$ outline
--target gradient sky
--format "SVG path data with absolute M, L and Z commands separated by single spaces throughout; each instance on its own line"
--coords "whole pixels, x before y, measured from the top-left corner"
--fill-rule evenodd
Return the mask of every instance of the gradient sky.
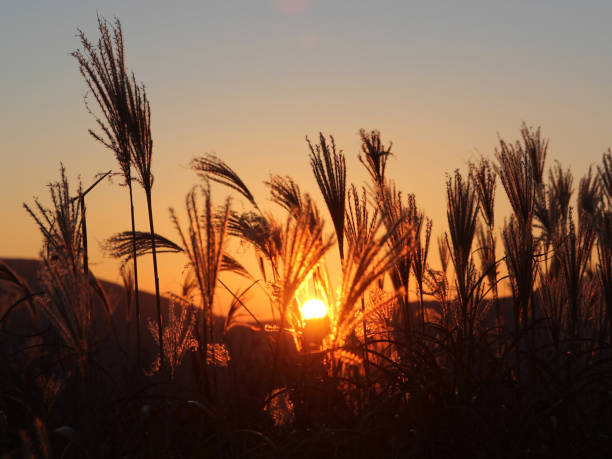
M 151 102 L 154 143 L 154 207 L 159 233 L 177 238 L 168 218 L 169 205 L 182 213 L 184 195 L 198 180 L 186 167 L 192 157 L 213 151 L 231 165 L 264 203 L 266 192 L 261 184 L 271 173 L 292 174 L 306 191 L 319 195 L 309 169 L 305 134 L 314 138 L 320 130 L 332 134 L 347 156 L 350 180 L 362 185 L 366 179 L 357 160 L 359 128 L 380 129 L 384 139 L 393 141 L 395 156 L 389 164 L 389 174 L 405 192 L 415 192 L 419 204 L 434 220 L 434 235 L 446 230 L 444 185 L 446 173 L 465 166 L 468 160 L 493 153 L 499 135 L 507 140 L 517 139 L 521 122 L 542 127 L 544 135 L 551 138 L 548 165 L 556 158 L 580 176 L 612 143 L 612 50 L 611 3 L 603 1 L 371 1 L 275 0 L 171 2 L 165 1 L 3 1 L 0 10 L 0 54 L 2 58 L 0 93 L 0 181 L 2 230 L 0 257 L 36 257 L 42 240 L 21 204 L 35 196 L 47 201 L 46 183 L 57 179 L 60 160 L 64 163 L 71 179 L 82 178 L 87 185 L 97 172 L 118 168 L 112 155 L 86 133 L 95 124 L 82 103 L 87 89 L 69 52 L 78 48 L 77 27 L 97 41 L 96 13 L 122 20 L 129 68 L 146 84 Z M 115 183 L 102 182 L 88 200 L 88 222 L 93 270 L 101 277 L 118 282 L 116 263 L 104 258 L 97 245 L 112 233 L 129 228 L 129 204 L 126 190 Z M 162 290 L 177 288 L 185 258 L 174 255 L 160 257 Z M 146 229 L 143 194 L 138 190 L 139 228 Z M 146 289 L 153 289 L 147 261 L 142 281 Z M 499 209 L 508 209 L 498 186 Z M 220 202 L 226 190 L 215 188 L 215 196 Z

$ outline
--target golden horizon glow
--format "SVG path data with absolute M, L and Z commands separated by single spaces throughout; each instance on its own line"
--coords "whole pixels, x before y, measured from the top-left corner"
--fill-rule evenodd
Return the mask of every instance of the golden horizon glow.
M 327 314 L 327 307 L 323 301 L 319 299 L 310 299 L 301 306 L 300 311 L 302 315 L 305 320 L 316 319 L 324 318 Z

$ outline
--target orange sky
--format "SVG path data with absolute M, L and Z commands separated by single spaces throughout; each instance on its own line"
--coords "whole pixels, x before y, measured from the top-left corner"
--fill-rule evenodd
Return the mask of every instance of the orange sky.
M 491 155 L 499 135 L 508 140 L 517 139 L 521 121 L 543 128 L 544 135 L 551 138 L 548 165 L 556 158 L 580 176 L 612 142 L 610 27 L 602 22 L 611 12 L 606 3 L 542 2 L 507 5 L 502 2 L 437 2 L 418 3 L 389 1 L 373 3 L 274 0 L 255 2 L 187 2 L 178 7 L 162 2 L 149 2 L 146 10 L 136 3 L 106 2 L 104 9 L 88 2 L 64 1 L 34 7 L 15 3 L 6 8 L 0 20 L 0 52 L 3 56 L 0 116 L 0 148 L 3 160 L 0 179 L 2 234 L 0 252 L 1 257 L 36 257 L 42 239 L 21 205 L 36 196 L 47 199 L 46 183 L 57 179 L 60 160 L 64 163 L 71 178 L 89 183 L 97 172 L 117 168 L 113 155 L 86 134 L 95 123 L 82 104 L 86 88 L 69 53 L 79 45 L 74 34 L 78 26 L 95 39 L 95 11 L 122 19 L 129 65 L 147 86 L 151 102 L 154 143 L 153 171 L 155 178 L 153 197 L 158 232 L 177 239 L 168 217 L 168 206 L 182 212 L 185 193 L 199 180 L 187 167 L 192 157 L 208 152 L 216 153 L 239 172 L 260 201 L 270 208 L 262 182 L 272 173 L 293 175 L 306 191 L 319 195 L 309 167 L 305 134 L 315 138 L 320 130 L 333 135 L 347 156 L 349 180 L 359 185 L 366 179 L 358 160 L 359 128 L 380 129 L 385 140 L 393 140 L 395 154 L 387 171 L 403 191 L 415 193 L 418 202 L 434 220 L 434 236 L 446 230 L 444 176 L 482 154 Z M 88 226 L 93 270 L 101 277 L 118 282 L 117 263 L 104 257 L 97 245 L 114 232 L 129 229 L 129 204 L 126 190 L 115 183 L 102 182 L 88 200 Z M 162 291 L 177 288 L 185 261 L 181 255 L 160 256 Z M 137 221 L 140 229 L 146 229 L 144 197 L 139 189 Z M 148 290 L 153 288 L 149 262 L 142 262 L 142 283 Z M 499 224 L 508 207 L 498 184 Z M 227 191 L 214 187 L 219 203 Z

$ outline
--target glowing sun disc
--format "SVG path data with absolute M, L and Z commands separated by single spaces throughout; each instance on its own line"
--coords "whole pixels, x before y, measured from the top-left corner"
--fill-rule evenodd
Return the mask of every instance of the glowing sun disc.
M 325 317 L 327 313 L 327 309 L 325 303 L 318 299 L 311 299 L 302 305 L 301 309 L 301 313 L 304 319 L 307 320 L 321 318 Z

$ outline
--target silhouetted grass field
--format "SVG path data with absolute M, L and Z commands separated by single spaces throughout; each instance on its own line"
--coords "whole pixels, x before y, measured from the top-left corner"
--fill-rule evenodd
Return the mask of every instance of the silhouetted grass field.
M 126 193 L 125 210 L 131 212 L 131 229 L 120 228 L 104 242 L 107 255 L 121 260 L 122 286 L 98 281 L 88 265 L 86 202 L 90 188 L 69 183 L 62 165 L 59 179 L 49 185 L 49 199 L 23 204 L 44 237 L 39 260 L 0 261 L 0 452 L 6 457 L 152 457 L 167 458 L 212 457 L 342 457 L 489 458 L 610 457 L 612 446 L 612 156 L 609 149 L 581 180 L 547 157 L 548 140 L 536 129 L 523 125 L 517 142 L 500 141 L 495 153 L 449 175 L 446 184 L 447 222 L 435 222 L 448 230 L 432 242 L 432 223 L 413 195 L 386 176 L 387 162 L 393 160 L 391 145 L 378 131 L 361 130 L 360 161 L 370 178 L 363 188 L 349 184 L 344 153 L 329 135 L 307 140 L 305 147 L 322 199 L 322 207 L 289 176 L 271 175 L 266 182 L 274 213 L 262 208 L 236 170 L 213 154 L 192 159 L 194 186 L 185 198 L 184 211 L 170 210 L 175 234 L 157 235 L 153 210 L 153 148 L 149 102 L 144 86 L 126 68 L 120 23 L 99 19 L 99 38 L 95 43 L 79 32 L 80 49 L 72 54 L 89 88 L 88 109 L 93 115 L 91 136 L 114 154 Z M 181 290 L 163 298 L 159 292 L 158 253 L 171 251 L 188 265 Z M 137 230 L 132 196 L 142 188 L 147 199 L 147 229 Z M 138 266 L 153 262 L 155 295 L 140 291 Z M 306 302 L 314 298 L 324 302 L 327 314 L 312 317 Z M 509 200 L 511 215 L 495 216 L 495 198 Z M 239 242 L 247 255 L 237 258 L 227 247 L 233 241 Z M 211 181 L 224 186 L 227 196 L 212 194 Z M 228 312 L 219 303 L 220 292 L 232 299 Z M 263 302 L 273 319 L 257 317 Z

